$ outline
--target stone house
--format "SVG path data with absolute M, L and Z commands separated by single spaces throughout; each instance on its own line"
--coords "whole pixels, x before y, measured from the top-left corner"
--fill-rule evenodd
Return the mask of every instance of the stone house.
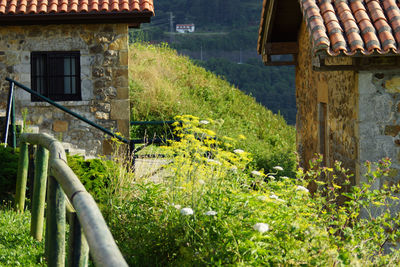
M 317 153 L 324 154 L 324 163 L 328 166 L 332 166 L 335 160 L 343 161 L 344 166 L 356 173 L 353 183 L 358 184 L 362 176 L 365 161 L 377 161 L 385 156 L 391 158 L 393 170 L 386 182 L 393 183 L 399 181 L 400 159 L 400 36 L 400 1 L 391 0 L 264 0 L 259 33 L 258 51 L 266 65 L 295 65 L 296 72 L 297 132 L 297 149 L 301 159 L 301 165 L 307 168 L 307 163 Z M 276 60 L 276 55 L 287 55 L 285 61 Z
M 176 27 L 176 32 L 183 33 L 189 33 L 187 32 L 191 33 L 195 31 L 195 24 L 177 24 Z
M 129 102 L 128 55 L 129 27 L 138 28 L 141 23 L 150 22 L 150 18 L 154 15 L 153 0 L 27 0 L 23 1 L 9 0 L 0 0 L 0 112 L 5 111 L 9 86 L 5 78 L 9 77 L 19 82 L 104 127 L 120 132 L 129 139 L 129 127 L 130 115 Z M 21 89 L 17 88 L 15 98 L 17 116 L 21 117 L 23 110 L 27 110 L 26 119 L 30 124 L 39 126 L 41 132 L 47 132 L 64 141 L 86 150 L 89 155 L 101 154 L 107 143 L 102 132 L 39 100 Z

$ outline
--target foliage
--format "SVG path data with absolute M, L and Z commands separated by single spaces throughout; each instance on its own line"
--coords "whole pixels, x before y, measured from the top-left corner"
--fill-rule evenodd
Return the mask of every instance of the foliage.
M 132 179 L 132 172 L 130 163 L 132 159 L 128 157 L 126 152 L 121 144 L 123 144 L 116 138 L 112 138 L 113 144 L 113 153 L 109 159 L 105 158 L 84 159 L 84 157 L 78 155 L 68 156 L 68 165 L 78 177 L 87 190 L 93 197 L 100 207 L 112 205 L 112 197 L 115 193 L 121 197 L 125 196 L 123 190 L 127 187 Z
M 264 66 L 260 60 L 254 59 L 248 61 L 244 64 L 237 64 L 224 59 L 211 59 L 207 61 L 196 61 L 197 64 L 223 77 L 228 81 L 236 86 L 246 93 L 252 96 L 260 103 L 275 113 L 280 113 L 290 125 L 294 125 L 296 121 L 296 101 L 294 93 L 295 82 L 294 79 L 294 68 L 289 66 L 282 66 L 276 67 L 268 66 Z
M 18 162 L 19 155 L 18 150 L 14 151 L 14 149 L 10 147 L 3 148 L 5 147 L 1 144 L 0 147 L 0 201 L 7 201 L 13 199 L 13 194 L 15 193 Z
M 252 155 L 237 148 L 237 140 L 214 135 L 214 130 L 220 126 L 213 121 L 200 120 L 192 115 L 176 118 L 184 122 L 176 129 L 182 138 L 180 142 L 172 142 L 169 147 L 171 154 L 176 155 L 169 166 L 169 174 L 160 184 L 136 179 L 123 199 L 115 195 L 113 201 L 114 205 L 106 208 L 115 216 L 109 217 L 109 224 L 120 248 L 131 265 L 148 266 L 226 265 L 245 266 L 285 266 L 289 265 L 324 266 L 398 265 L 400 261 L 399 251 L 391 249 L 400 236 L 398 228 L 400 216 L 393 210 L 394 201 L 398 200 L 394 193 L 398 191 L 400 186 L 373 189 L 371 185 L 389 173 L 389 163 L 386 159 L 375 165 L 368 163 L 368 183 L 352 188 L 346 193 L 341 193 L 341 188 L 348 185 L 351 175 L 337 163 L 334 169 L 315 166 L 309 172 L 299 169 L 296 179 L 281 176 L 282 168 L 276 165 L 273 173 L 265 173 L 261 170 L 253 170 L 247 165 Z M 312 181 L 318 184 L 318 190 L 311 195 L 306 186 Z M 345 196 L 344 205 L 339 205 L 337 199 Z
M 91 159 L 85 160 L 83 156 L 76 155 L 72 156 L 68 156 L 68 164 L 70 167 L 79 178 L 82 183 L 85 187 L 91 194 L 97 203 L 105 204 L 109 198 L 108 193 L 108 188 L 111 182 L 111 176 L 116 167 L 113 161 L 107 160 L 95 159 Z
M 28 210 L 22 214 L 18 214 L 11 210 L 0 208 L 0 215 L 0 266 L 46 266 L 44 258 L 44 242 L 39 242 L 33 239 L 30 235 L 30 214 Z
M 175 115 L 190 114 L 203 118 L 217 118 L 221 121 L 221 125 L 218 129 L 218 134 L 224 135 L 240 140 L 240 148 L 252 152 L 254 159 L 254 164 L 261 169 L 270 170 L 274 166 L 282 163 L 287 175 L 293 174 L 295 163 L 295 131 L 293 127 L 287 125 L 282 117 L 274 114 L 257 103 L 253 98 L 246 95 L 213 74 L 195 65 L 187 58 L 178 56 L 175 51 L 164 45 L 156 46 L 140 43 L 136 43 L 131 46 L 130 61 L 130 68 L 131 120 L 171 120 Z M 141 137 L 146 133 L 150 138 L 155 135 L 164 135 L 165 130 L 153 128 L 135 127 L 132 136 Z M 240 139 L 239 136 L 246 136 L 246 139 Z

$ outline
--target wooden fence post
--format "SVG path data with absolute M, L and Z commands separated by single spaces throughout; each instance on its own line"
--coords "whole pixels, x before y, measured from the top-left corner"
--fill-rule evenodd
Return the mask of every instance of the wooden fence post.
M 88 244 L 83 232 L 77 216 L 75 211 L 68 214 L 69 219 L 68 219 L 70 227 L 69 228 L 69 233 L 68 266 L 73 267 L 79 266 L 80 267 L 84 267 L 88 266 L 89 254 L 89 249 Z
M 44 215 L 45 201 L 46 192 L 47 176 L 48 163 L 49 153 L 46 149 L 39 145 L 38 145 L 36 153 L 35 162 L 35 169 L 34 184 L 32 202 L 32 209 L 31 234 L 36 240 L 40 241 L 42 240 Z
M 16 188 L 15 207 L 15 211 L 23 213 L 24 209 L 26 190 L 27 179 L 28 169 L 29 156 L 28 155 L 28 147 L 27 143 L 23 142 L 22 142 L 20 146 L 20 152 L 18 166 Z
M 47 208 L 48 206 L 47 215 L 47 223 L 46 227 L 48 230 L 46 237 L 46 241 L 47 249 L 46 251 L 48 259 L 48 267 L 61 267 L 65 266 L 65 233 L 66 211 L 65 213 L 66 206 L 66 202 L 64 193 L 60 185 L 53 176 L 49 176 L 48 184 L 49 183 L 48 195 Z

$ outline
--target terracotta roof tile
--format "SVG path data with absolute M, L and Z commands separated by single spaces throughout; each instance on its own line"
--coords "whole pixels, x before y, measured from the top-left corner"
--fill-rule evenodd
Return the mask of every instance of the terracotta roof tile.
M 98 12 L 150 12 L 154 12 L 153 0 L 0 0 L 0 15 L 25 14 L 39 14 L 62 13 L 75 13 Z
M 330 55 L 334 56 L 342 54 L 351 56 L 357 54 L 369 55 L 374 54 L 382 54 L 391 53 L 400 54 L 400 0 L 299 0 L 303 15 L 312 37 L 315 52 L 321 51 L 325 51 Z

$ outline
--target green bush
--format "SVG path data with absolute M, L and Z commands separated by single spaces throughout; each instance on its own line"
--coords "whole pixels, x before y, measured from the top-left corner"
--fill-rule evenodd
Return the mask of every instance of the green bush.
M 0 144 L 0 201 L 5 201 L 12 200 L 15 193 L 18 162 L 19 155 L 18 150 L 14 151 L 14 149 L 9 147 L 4 148 L 4 146 Z
M 350 174 L 337 163 L 333 169 L 317 167 L 318 162 L 314 162 L 315 166 L 311 171 L 298 170 L 296 179 L 282 176 L 282 167 L 276 165 L 273 173 L 265 173 L 261 170 L 250 169 L 251 154 L 237 148 L 235 139 L 216 136 L 212 129 L 213 121 L 202 121 L 190 115 L 176 118 L 184 122 L 176 134 L 182 137 L 181 142 L 171 142 L 169 148 L 171 155 L 175 155 L 168 168 L 169 173 L 159 185 L 145 179 L 137 179 L 127 189 L 128 193 L 121 197 L 114 195 L 112 205 L 106 207 L 111 230 L 128 262 L 131 266 L 182 266 L 203 265 L 272 266 L 302 265 L 307 266 L 369 266 L 398 265 L 400 261 L 399 252 L 392 249 L 400 238 L 399 228 L 400 216 L 392 210 L 397 198 L 393 194 L 399 190 L 400 186 L 386 187 L 375 191 L 370 185 L 389 173 L 389 162 L 385 160 L 373 165 L 369 163 L 367 176 L 370 182 L 341 193 L 342 188 L 349 186 Z M 312 180 L 319 188 L 312 195 L 305 186 Z M 324 182 L 321 177 L 328 177 Z
M 75 155 L 73 156 L 68 156 L 68 164 L 70 167 L 78 177 L 88 192 L 90 192 L 96 202 L 101 204 L 105 204 L 109 198 L 109 188 L 111 183 L 113 172 L 116 167 L 113 161 L 108 160 L 94 159 L 90 159 L 86 160 L 81 156 Z

